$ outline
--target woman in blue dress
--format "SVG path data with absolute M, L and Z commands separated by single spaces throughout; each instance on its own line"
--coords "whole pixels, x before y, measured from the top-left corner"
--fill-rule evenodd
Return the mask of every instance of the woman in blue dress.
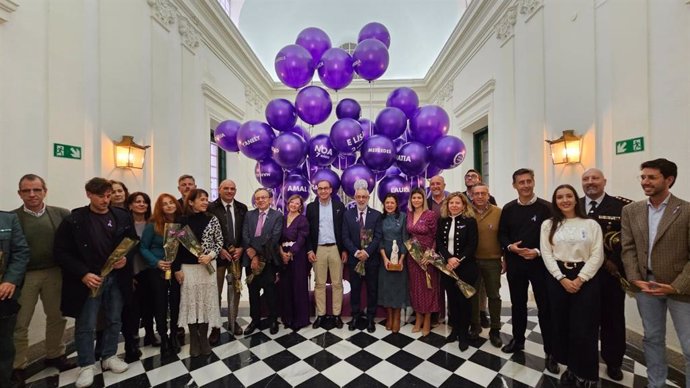
M 400 331 L 401 309 L 409 306 L 408 281 L 407 269 L 404 260 L 407 251 L 404 243 L 408 238 L 405 214 L 400 213 L 397 195 L 388 192 L 383 201 L 384 213 L 382 224 L 383 235 L 380 251 L 385 270 L 379 270 L 378 281 L 378 304 L 386 308 L 387 312 L 386 329 L 396 333 Z M 392 270 L 391 260 L 394 256 L 394 243 L 397 250 L 398 261 L 402 266 L 402 271 Z

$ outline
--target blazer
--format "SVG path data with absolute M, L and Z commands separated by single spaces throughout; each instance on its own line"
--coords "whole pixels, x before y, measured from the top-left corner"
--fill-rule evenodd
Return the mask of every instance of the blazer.
M 307 250 L 316 253 L 318 245 L 319 219 L 320 206 L 318 198 L 316 200 L 307 205 L 306 217 L 309 223 L 309 237 L 307 246 Z M 343 244 L 342 234 L 343 216 L 345 212 L 345 207 L 343 203 L 332 198 L 331 200 L 333 212 L 334 228 L 336 243 L 339 252 L 343 252 L 345 248 Z
M 17 288 L 12 299 L 18 299 L 18 295 L 24 279 L 26 268 L 30 258 L 30 250 L 16 214 L 9 212 L 0 211 L 0 251 L 3 251 L 0 272 L 0 283 L 7 282 L 14 284 Z
M 252 247 L 267 262 L 277 266 L 281 264 L 280 258 L 278 254 L 278 245 L 282 234 L 283 222 L 283 215 L 279 212 L 272 208 L 269 208 L 262 228 L 262 232 L 260 236 L 254 236 L 258 222 L 259 210 L 255 209 L 246 213 L 242 230 L 242 245 L 244 249 L 243 256 L 243 265 L 248 268 L 251 261 L 247 253 L 247 248 Z
M 448 249 L 449 235 L 450 230 L 453 219 L 449 217 L 439 219 L 436 236 L 436 249 L 439 254 L 447 263 L 448 258 L 455 257 L 459 259 L 466 257 L 454 271 L 462 280 L 472 285 L 477 281 L 479 273 L 475 258 L 475 254 L 478 242 L 478 232 L 476 220 L 470 217 L 458 216 L 455 225 L 453 254 L 451 255 Z
M 597 206 L 593 215 L 589 217 L 595 220 L 601 227 L 604 240 L 604 246 L 605 258 L 614 262 L 622 274 L 624 274 L 623 264 L 621 260 L 621 247 L 620 243 L 621 217 L 623 207 L 633 201 L 620 197 L 615 197 L 605 194 L 603 200 Z M 585 214 L 587 214 L 587 204 L 585 203 L 586 197 L 582 197 L 578 202 Z
M 101 269 L 99 264 L 95 263 L 90 259 L 93 254 L 92 247 L 91 226 L 88 219 L 89 213 L 89 206 L 74 209 L 62 222 L 56 231 L 53 250 L 55 260 L 62 269 L 62 290 L 61 309 L 64 316 L 77 318 L 90 292 L 88 287 L 82 283 L 81 279 L 88 273 L 100 274 Z M 130 214 L 123 209 L 110 207 L 116 224 L 115 231 L 111 243 L 113 251 L 125 237 L 139 240 Z M 133 258 L 138 249 L 132 249 L 127 256 L 127 265 L 123 268 L 114 270 L 110 276 L 117 276 L 117 280 L 125 302 L 131 297 L 132 283 L 132 270 Z
M 234 235 L 234 239 L 229 239 L 227 228 L 227 223 L 226 210 L 221 199 L 219 198 L 209 204 L 207 211 L 217 217 L 221 225 L 224 242 L 223 243 L 223 248 L 227 248 L 232 240 L 234 240 L 234 245 L 239 246 L 242 244 L 242 229 L 245 216 L 248 211 L 248 209 L 246 205 L 236 200 L 233 201 L 234 214 L 233 219 L 234 223 L 233 227 Z
M 656 237 L 651 249 L 651 260 L 654 276 L 658 282 L 671 285 L 678 290 L 679 294 L 668 295 L 672 299 L 690 303 L 690 203 L 680 199 L 671 194 L 669 200 L 658 226 Z M 648 213 L 647 200 L 642 200 L 630 204 L 624 207 L 622 213 L 622 258 L 628 281 L 646 280 L 649 244 L 648 239 Z
M 356 207 L 346 210 L 343 216 L 343 244 L 348 253 L 348 264 L 355 265 L 359 260 L 353 255 L 362 248 L 360 236 L 359 211 Z M 380 261 L 380 252 L 379 247 L 382 237 L 382 213 L 367 206 L 364 229 L 373 231 L 372 241 L 365 250 L 369 257 L 365 264 L 370 265 L 378 265 Z

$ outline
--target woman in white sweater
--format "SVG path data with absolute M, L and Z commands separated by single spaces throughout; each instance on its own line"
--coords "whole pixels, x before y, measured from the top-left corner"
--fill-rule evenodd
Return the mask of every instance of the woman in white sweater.
M 547 281 L 547 287 L 555 338 L 554 355 L 559 363 L 564 364 L 568 367 L 561 377 L 561 384 L 565 386 L 592 387 L 597 386 L 598 376 L 598 332 L 600 309 L 600 287 L 597 274 L 604 260 L 601 228 L 597 222 L 588 218 L 578 204 L 578 194 L 573 186 L 565 184 L 557 187 L 552 198 L 552 217 L 542 223 L 540 246 L 545 266 L 552 276 Z

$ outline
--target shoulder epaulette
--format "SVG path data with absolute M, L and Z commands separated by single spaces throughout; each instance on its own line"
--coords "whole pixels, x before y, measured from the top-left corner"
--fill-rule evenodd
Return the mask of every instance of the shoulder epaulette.
M 633 200 L 620 196 L 613 197 L 620 201 L 626 204 L 628 204 L 634 202 Z

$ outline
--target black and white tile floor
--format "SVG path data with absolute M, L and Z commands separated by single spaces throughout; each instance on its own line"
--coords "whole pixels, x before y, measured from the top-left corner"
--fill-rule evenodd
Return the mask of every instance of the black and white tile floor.
M 190 359 L 188 344 L 176 355 L 162 360 L 158 348 L 143 347 L 141 360 L 129 365 L 129 370 L 121 374 L 101 373 L 99 365 L 94 387 L 288 387 L 293 386 L 315 388 L 340 387 L 558 387 L 558 376 L 545 371 L 540 333 L 535 310 L 530 310 L 527 341 L 524 352 L 517 354 L 504 354 L 487 341 L 488 330 L 466 351 L 460 352 L 457 343 L 445 344 L 444 340 L 449 330 L 443 323 L 434 328 L 428 337 L 421 339 L 418 333 L 411 333 L 412 325 L 404 325 L 398 335 L 385 330 L 384 325 L 378 325 L 376 331 L 370 334 L 365 331 L 348 331 L 347 327 L 329 330 L 305 328 L 297 332 L 283 328 L 274 336 L 266 330 L 230 341 L 230 335 L 223 330 L 222 343 L 213 349 L 213 354 L 205 358 Z M 605 366 L 601 364 L 600 387 L 644 387 L 647 381 L 641 354 L 632 351 L 624 358 L 624 380 L 616 383 L 606 379 Z M 78 374 L 78 368 L 58 374 L 55 368 L 41 369 L 39 365 L 34 365 L 28 369 L 27 387 L 73 387 Z M 509 342 L 511 330 L 509 308 L 504 308 L 502 334 L 504 342 Z M 676 373 L 669 382 L 669 386 L 682 386 L 682 377 Z M 125 353 L 120 343 L 120 353 Z

